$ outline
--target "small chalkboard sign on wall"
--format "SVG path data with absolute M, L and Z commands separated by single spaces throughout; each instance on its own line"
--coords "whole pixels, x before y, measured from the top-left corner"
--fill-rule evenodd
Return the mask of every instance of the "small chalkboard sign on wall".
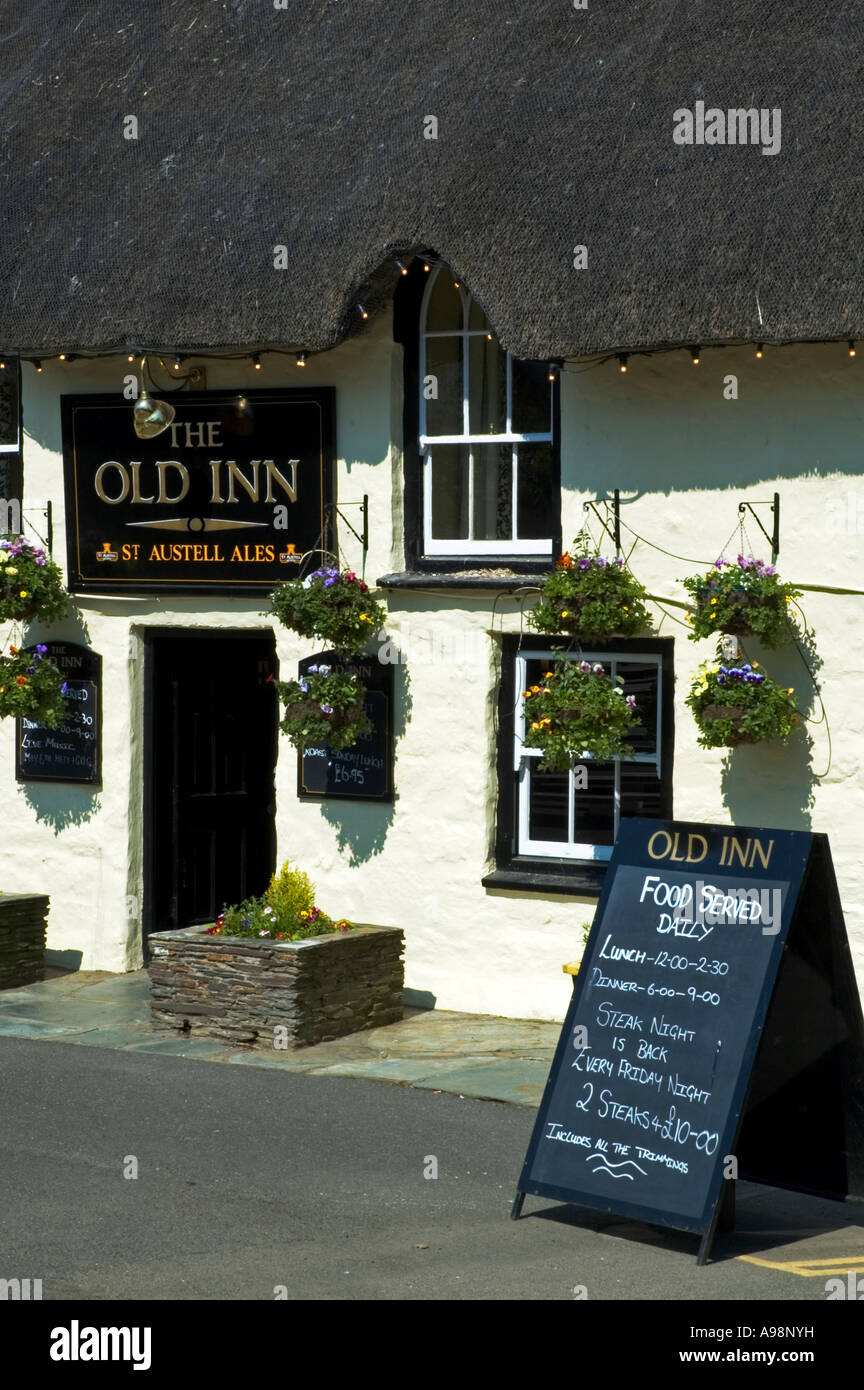
M 308 747 L 298 762 L 298 797 L 305 800 L 325 798 L 388 802 L 393 800 L 393 749 L 392 720 L 394 685 L 393 665 L 380 663 L 375 656 L 363 657 L 348 664 L 337 663 L 333 652 L 324 652 L 304 659 L 298 664 L 301 676 L 312 665 L 324 664 L 357 676 L 366 688 L 365 709 L 373 727 L 370 733 L 363 735 L 349 748 L 334 750 L 325 744 Z
M 71 782 L 97 785 L 101 783 L 101 655 L 75 643 L 53 641 L 46 643 L 47 655 L 65 676 L 67 715 L 62 724 L 53 730 L 25 717 L 16 720 L 16 780 L 21 781 Z
M 735 1176 L 838 1198 L 864 1194 L 864 1024 L 827 839 L 810 833 L 631 819 L 622 823 L 518 1186 L 514 1217 L 529 1192 L 703 1235 L 698 1262 L 708 1257 L 726 1181 Z

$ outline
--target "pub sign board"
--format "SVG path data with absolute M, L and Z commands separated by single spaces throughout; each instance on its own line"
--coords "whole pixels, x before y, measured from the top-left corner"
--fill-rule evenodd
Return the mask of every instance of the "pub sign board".
M 71 782 L 97 785 L 101 784 L 102 660 L 100 655 L 78 644 L 59 641 L 48 641 L 46 655 L 64 674 L 66 687 L 65 698 L 67 714 L 62 724 L 55 728 L 49 728 L 25 717 L 16 720 L 16 780 L 21 781 Z
M 745 1151 L 740 1176 L 842 1198 L 862 1182 L 864 1091 L 864 1026 L 826 837 L 812 833 L 629 819 L 622 822 L 518 1186 L 514 1217 L 527 1192 L 703 1235 L 700 1264 L 710 1248 L 725 1180 L 737 1175 L 728 1160 Z M 821 1136 L 822 1154 L 805 1145 L 808 1172 L 784 1153 L 801 1147 L 811 1124 Z M 816 1068 L 820 1100 L 807 1079 Z M 793 1063 L 778 1069 L 778 1055 Z
M 331 651 L 303 659 L 299 664 L 300 675 L 304 674 L 310 665 L 326 665 L 358 676 L 366 688 L 365 709 L 373 728 L 353 745 L 344 749 L 334 750 L 325 744 L 307 747 L 298 759 L 298 797 L 302 800 L 339 799 L 386 802 L 393 801 L 393 775 L 394 753 L 392 725 L 394 693 L 394 666 L 380 662 L 375 655 L 368 655 L 346 663 L 339 663 Z
M 326 547 L 325 528 L 333 462 L 333 388 L 165 393 L 177 412 L 171 426 L 152 439 L 140 439 L 133 429 L 133 403 L 119 393 L 61 396 L 69 584 L 71 591 L 128 591 L 245 592 L 268 588 L 297 576 L 305 552 Z

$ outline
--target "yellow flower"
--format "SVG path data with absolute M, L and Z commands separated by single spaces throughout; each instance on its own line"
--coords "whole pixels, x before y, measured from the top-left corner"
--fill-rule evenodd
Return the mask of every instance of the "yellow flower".
M 372 622 L 371 618 L 364 614 L 359 614 L 359 620 L 367 622 Z
M 794 690 L 794 688 L 789 687 L 791 688 L 787 688 L 787 693 L 788 695 L 792 695 Z
M 791 597 L 787 595 L 786 597 L 786 601 L 787 603 L 791 603 L 792 601 Z
M 712 598 L 711 597 L 710 604 L 714 606 L 717 602 L 717 601 L 716 597 Z
M 758 661 L 753 661 L 752 665 L 754 669 L 758 668 L 760 666 L 759 665 Z
M 686 617 L 686 622 L 691 625 L 693 621 L 692 616 L 688 615 Z
M 531 694 L 535 694 L 540 692 L 540 687 L 536 685 L 531 687 Z
M 565 618 L 570 616 L 569 611 L 567 610 L 563 610 L 561 614 L 562 618 Z
M 524 698 L 530 698 L 532 693 L 530 690 L 527 690 L 522 692 L 523 699 Z
M 627 606 L 623 606 L 623 612 L 625 613 L 629 612 L 629 610 Z
M 551 671 L 544 673 L 544 679 L 547 680 L 552 677 L 553 673 Z
M 20 598 L 24 598 L 28 597 L 28 592 L 23 590 L 21 591 L 20 592 Z
M 538 730 L 540 728 L 540 724 L 536 722 L 535 722 L 531 724 L 531 730 L 534 731 Z

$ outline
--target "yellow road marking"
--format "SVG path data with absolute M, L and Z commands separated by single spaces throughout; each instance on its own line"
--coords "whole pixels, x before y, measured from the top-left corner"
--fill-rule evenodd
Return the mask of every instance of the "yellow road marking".
M 766 1260 L 751 1256 L 742 1256 L 736 1257 L 745 1262 L 798 1275 L 802 1277 L 823 1277 L 827 1275 L 842 1276 L 851 1270 L 856 1272 L 864 1269 L 864 1255 L 807 1260 L 797 1260 L 782 1262 Z

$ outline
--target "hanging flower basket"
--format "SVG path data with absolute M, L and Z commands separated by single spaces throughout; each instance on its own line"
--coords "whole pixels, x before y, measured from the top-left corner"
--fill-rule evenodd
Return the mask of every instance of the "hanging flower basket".
M 773 566 L 769 566 L 751 556 L 738 555 L 736 564 L 731 564 L 721 556 L 704 576 L 686 578 L 680 582 L 696 600 L 696 610 L 689 620 L 692 626 L 690 636 L 693 640 L 724 633 L 756 636 L 766 647 L 775 648 L 792 639 L 792 631 L 787 606 L 801 593 L 791 585 L 780 581 Z
M 27 622 L 38 616 L 43 622 L 49 623 L 65 615 L 68 604 L 68 594 L 64 586 L 60 569 L 41 548 L 35 546 L 24 536 L 7 535 L 0 540 L 0 620 Z
M 387 620 L 384 608 L 369 596 L 369 587 L 351 571 L 340 572 L 337 568 L 321 568 L 306 577 L 277 586 L 272 595 L 269 613 L 275 616 L 287 627 L 305 637 L 316 638 L 346 654 L 358 655 L 363 652 L 370 636 L 381 630 Z
M 589 643 L 619 637 L 631 637 L 650 628 L 650 617 L 645 606 L 646 590 L 627 569 L 622 559 L 612 560 L 600 555 L 587 555 L 587 539 L 581 536 L 573 541 L 573 551 L 562 554 L 543 584 L 541 599 L 527 614 L 529 625 L 536 630 L 548 633 L 570 633 Z
M 582 756 L 598 759 L 609 759 L 629 752 L 625 735 L 640 723 L 634 712 L 635 698 L 625 695 L 621 686 L 613 683 L 604 667 L 599 663 L 569 661 L 557 663 L 554 670 L 544 673 L 544 684 L 523 692 L 526 726 L 524 740 L 525 746 L 540 749 L 543 755 L 539 765 L 540 771 L 567 770 Z
M 33 650 L 25 651 L 11 645 L 7 654 L 0 653 L 0 717 L 25 717 L 48 727 L 57 727 L 69 714 L 64 698 L 66 686 L 63 674 L 45 654 L 47 648 L 41 644 Z
M 362 734 L 371 732 L 372 726 L 364 708 L 365 688 L 357 677 L 334 671 L 328 666 L 310 666 L 304 675 L 295 680 L 276 683 L 285 710 L 279 726 L 294 746 L 302 751 L 305 747 L 323 743 L 336 750 L 351 747 Z
M 691 708 L 700 731 L 699 744 L 704 747 L 733 747 L 787 738 L 800 719 L 791 688 L 783 688 L 758 669 L 758 663 L 732 667 L 703 662 L 692 679 L 691 690 L 685 702 Z

